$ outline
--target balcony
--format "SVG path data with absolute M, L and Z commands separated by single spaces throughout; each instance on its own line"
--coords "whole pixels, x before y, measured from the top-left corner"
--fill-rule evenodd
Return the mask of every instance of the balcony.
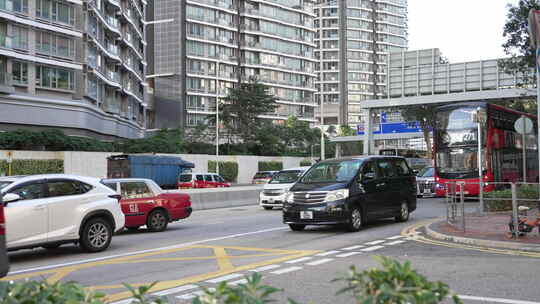
M 2 72 L 1 74 L 0 72 L 0 94 L 10 94 L 15 92 L 14 88 L 12 85 L 12 75 L 7 73 Z

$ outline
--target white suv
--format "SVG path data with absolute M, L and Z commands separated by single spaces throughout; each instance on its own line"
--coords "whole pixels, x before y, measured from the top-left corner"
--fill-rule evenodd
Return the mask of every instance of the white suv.
M 12 250 L 37 247 L 41 246 L 48 249 L 56 248 L 65 243 L 78 243 L 83 250 L 90 252 L 98 252 L 107 249 L 111 241 L 112 235 L 123 228 L 125 223 L 125 218 L 119 203 L 120 197 L 111 189 L 100 183 L 100 179 L 61 174 L 48 174 L 23 177 L 8 177 L 0 178 L 0 193 L 3 197 L 5 208 L 7 249 Z

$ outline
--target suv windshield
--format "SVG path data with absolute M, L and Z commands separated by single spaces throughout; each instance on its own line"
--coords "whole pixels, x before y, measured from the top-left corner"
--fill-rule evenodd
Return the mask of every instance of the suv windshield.
M 179 176 L 179 181 L 182 182 L 190 182 L 192 177 L 192 175 L 190 174 L 183 174 Z
M 302 172 L 303 171 L 282 171 L 273 176 L 274 177 L 270 180 L 269 184 L 281 184 L 294 183 L 298 179 Z
M 416 175 L 419 177 L 433 177 L 434 175 L 434 168 L 432 167 L 425 167 Z
M 313 166 L 301 179 L 301 183 L 324 183 L 349 182 L 356 174 L 363 161 L 359 159 L 355 159 L 351 160 L 342 160 L 330 161 L 319 163 Z
M 0 181 L 0 190 L 12 183 L 11 181 Z

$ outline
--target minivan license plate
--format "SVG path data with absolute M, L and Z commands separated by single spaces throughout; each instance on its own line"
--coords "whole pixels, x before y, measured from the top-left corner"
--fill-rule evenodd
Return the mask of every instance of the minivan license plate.
M 301 211 L 300 214 L 300 219 L 313 219 L 313 212 L 311 211 Z

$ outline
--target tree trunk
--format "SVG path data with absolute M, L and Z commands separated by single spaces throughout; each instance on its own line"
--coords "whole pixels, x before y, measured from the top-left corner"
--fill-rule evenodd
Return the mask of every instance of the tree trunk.
M 427 156 L 429 159 L 433 159 L 432 154 L 432 147 L 430 134 L 430 130 L 428 126 L 424 125 L 423 127 L 422 125 L 422 129 L 427 149 Z

